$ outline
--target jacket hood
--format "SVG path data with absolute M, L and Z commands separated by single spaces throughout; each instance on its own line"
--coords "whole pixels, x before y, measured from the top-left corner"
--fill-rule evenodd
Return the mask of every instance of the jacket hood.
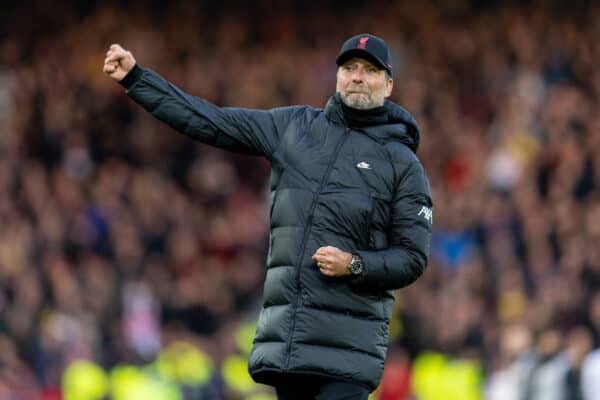
M 397 104 L 389 100 L 385 100 L 384 107 L 387 117 L 376 121 L 371 125 L 358 128 L 371 136 L 375 136 L 378 140 L 394 140 L 403 143 L 416 153 L 420 142 L 420 130 L 415 120 L 409 112 Z M 339 93 L 337 93 L 329 98 L 324 109 L 326 116 L 334 122 L 347 126 L 351 125 L 344 114 Z M 361 110 L 356 110 L 359 114 Z

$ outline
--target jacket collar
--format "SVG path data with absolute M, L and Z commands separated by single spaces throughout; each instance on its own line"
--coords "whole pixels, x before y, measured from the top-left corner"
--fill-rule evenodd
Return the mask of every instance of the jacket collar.
M 345 106 L 342 102 L 339 93 L 330 97 L 325 107 L 324 111 L 327 117 L 333 122 L 357 130 L 362 130 L 367 134 L 376 136 L 378 139 L 398 141 L 408 146 L 412 151 L 416 153 L 420 140 L 420 131 L 416 122 L 409 112 L 394 102 L 386 100 L 383 106 L 372 110 L 358 110 Z

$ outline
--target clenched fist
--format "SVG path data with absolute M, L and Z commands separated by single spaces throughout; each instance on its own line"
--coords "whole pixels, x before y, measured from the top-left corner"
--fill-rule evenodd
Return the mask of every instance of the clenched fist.
M 320 248 L 312 255 L 312 259 L 316 262 L 319 269 L 322 274 L 332 277 L 340 277 L 350 274 L 349 265 L 352 259 L 352 254 L 342 250 L 333 246 L 325 246 Z
M 136 61 L 131 52 L 126 50 L 118 44 L 112 44 L 107 52 L 104 62 L 103 72 L 116 81 L 121 81 L 135 65 Z

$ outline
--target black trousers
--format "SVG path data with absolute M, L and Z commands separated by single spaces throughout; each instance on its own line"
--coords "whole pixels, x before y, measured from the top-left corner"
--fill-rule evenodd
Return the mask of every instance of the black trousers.
M 283 383 L 275 386 L 276 392 L 279 400 L 367 400 L 369 395 L 369 391 L 366 387 L 352 383 L 343 381 L 327 380 L 316 378 L 305 378 Z

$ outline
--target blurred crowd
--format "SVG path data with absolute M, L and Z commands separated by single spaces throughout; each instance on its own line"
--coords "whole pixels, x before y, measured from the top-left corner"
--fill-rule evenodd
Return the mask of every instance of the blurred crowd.
M 128 398 L 126 393 L 71 395 L 72 381 L 106 382 L 118 375 L 134 382 L 133 372 L 115 372 L 115 366 L 144 366 L 179 387 L 169 399 L 249 399 L 245 384 L 232 385 L 227 375 L 246 372 L 229 358 L 246 350 L 235 334 L 255 319 L 260 305 L 268 229 L 268 164 L 263 160 L 219 151 L 187 139 L 149 117 L 101 72 L 105 50 L 115 41 L 133 52 L 139 64 L 152 68 L 188 92 L 222 105 L 264 108 L 294 104 L 322 107 L 335 88 L 335 57 L 345 37 L 367 31 L 383 37 L 394 51 L 394 100 L 409 110 L 421 124 L 422 140 L 419 154 L 431 180 L 435 209 L 431 258 L 423 278 L 397 294 L 383 383 L 373 397 L 380 400 L 437 399 L 545 400 L 600 399 L 600 244 L 600 133 L 600 5 L 589 2 L 482 2 L 429 0 L 416 2 L 323 2 L 318 7 L 294 2 L 243 4 L 239 2 L 34 2 L 3 6 L 0 28 L 0 398 L 10 400 Z M 186 367 L 204 366 L 194 373 L 170 373 L 164 362 L 183 359 L 171 354 L 189 354 L 196 352 Z M 98 378 L 68 379 L 69 368 L 82 360 L 92 363 L 81 369 Z M 267 389 L 253 398 L 272 398 Z

